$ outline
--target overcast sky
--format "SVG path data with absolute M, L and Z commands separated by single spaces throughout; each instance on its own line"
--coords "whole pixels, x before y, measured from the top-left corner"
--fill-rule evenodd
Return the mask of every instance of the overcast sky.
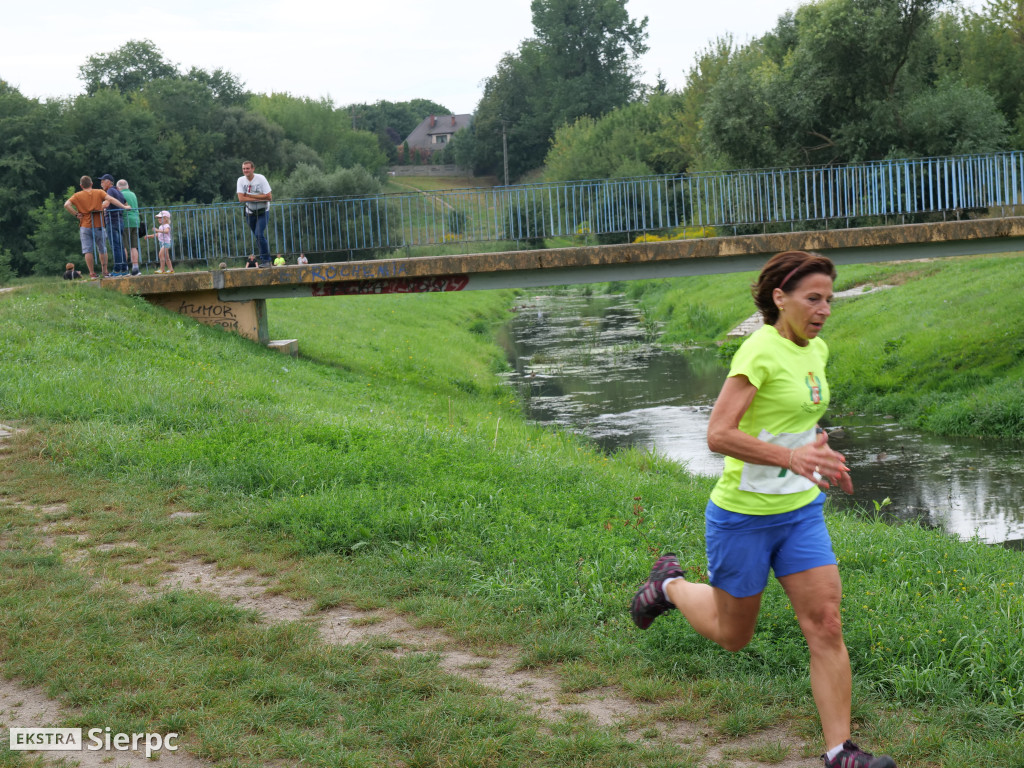
M 481 96 L 483 81 L 495 72 L 499 59 L 532 34 L 530 0 L 442 0 L 438 2 L 403 0 L 290 0 L 169 0 L 163 3 L 83 3 L 79 0 L 10 3 L 3 13 L 4 42 L 0 49 L 0 77 L 31 98 L 73 97 L 84 90 L 77 71 L 89 55 L 111 52 L 130 39 L 149 39 L 179 68 L 226 69 L 239 77 L 247 89 L 259 93 L 282 92 L 317 98 L 330 97 L 336 105 L 427 98 L 457 113 L 473 112 Z M 649 53 L 641 59 L 645 82 L 653 84 L 659 72 L 673 90 L 681 88 L 696 54 L 716 38 L 729 33 L 741 44 L 772 29 L 780 15 L 801 5 L 800 0 L 629 0 L 627 8 L 634 20 L 647 16 Z

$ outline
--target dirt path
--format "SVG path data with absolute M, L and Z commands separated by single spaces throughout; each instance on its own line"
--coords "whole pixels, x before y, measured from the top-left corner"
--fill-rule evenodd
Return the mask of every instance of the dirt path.
M 434 191 L 422 190 L 413 186 L 392 180 L 392 184 L 405 188 L 429 198 L 431 202 L 435 207 L 439 204 L 444 208 L 450 211 L 455 210 L 453 206 L 446 201 Z
M 654 727 L 661 738 L 702 754 L 702 764 L 719 768 L 818 768 L 821 759 L 800 757 L 807 745 L 785 729 L 772 729 L 739 739 L 722 739 L 707 722 L 658 722 L 652 725 L 644 716 L 647 705 L 630 698 L 622 689 L 611 686 L 566 696 L 557 675 L 543 671 L 518 669 L 520 649 L 510 648 L 491 656 L 481 656 L 462 649 L 455 640 L 440 630 L 419 628 L 401 616 L 385 611 L 366 612 L 346 607 L 317 611 L 312 603 L 277 594 L 273 582 L 253 572 L 221 569 L 214 563 L 188 560 L 173 563 L 173 569 L 155 587 L 129 586 L 125 589 L 137 597 L 151 598 L 169 590 L 189 590 L 211 594 L 238 607 L 257 612 L 265 623 L 298 622 L 314 623 L 324 644 L 348 645 L 388 638 L 392 653 L 432 652 L 438 655 L 440 669 L 449 674 L 471 679 L 494 691 L 494 695 L 515 701 L 549 723 L 561 722 L 565 717 L 582 714 L 599 725 L 624 730 L 628 739 L 650 738 Z M 38 688 L 24 687 L 16 680 L 0 680 L 0 725 L 7 727 L 42 727 L 62 722 L 69 713 Z M 87 538 L 46 521 L 66 511 L 63 505 L 35 505 L 5 496 L 2 501 L 39 514 L 38 529 L 46 546 L 59 549 L 72 539 L 76 549 L 65 557 L 68 564 L 89 572 L 89 553 L 139 545 L 130 541 L 89 546 Z M 83 752 L 73 758 L 86 768 L 153 765 L 140 753 Z M 770 764 L 734 757 L 762 744 L 788 745 L 788 757 Z M 180 751 L 160 753 L 160 765 L 172 768 L 203 768 L 212 765 Z M 0 454 L 14 430 L 0 423 Z M 69 753 L 42 753 L 51 764 Z M 179 517 L 193 514 L 176 512 Z

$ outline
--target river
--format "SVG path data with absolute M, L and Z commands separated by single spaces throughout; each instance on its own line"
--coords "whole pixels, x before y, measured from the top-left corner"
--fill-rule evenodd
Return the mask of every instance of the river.
M 664 350 L 656 345 L 635 304 L 618 295 L 589 296 L 573 291 L 534 295 L 520 301 L 515 318 L 504 328 L 500 338 L 512 367 L 508 381 L 520 391 L 528 418 L 541 423 L 553 423 L 588 437 L 606 451 L 632 446 L 650 449 L 683 464 L 692 472 L 714 476 L 722 470 L 723 458 L 707 450 L 705 435 L 709 413 L 727 372 L 713 349 Z M 823 423 L 830 435 L 830 445 L 846 455 L 856 489 L 853 496 L 829 492 L 832 501 L 842 506 L 873 511 L 886 497 L 892 502 L 882 510 L 886 518 L 939 527 L 954 535 L 1020 548 L 1024 540 L 1024 444 L 1002 440 L 937 437 L 902 427 L 884 415 L 857 413 L 831 413 Z

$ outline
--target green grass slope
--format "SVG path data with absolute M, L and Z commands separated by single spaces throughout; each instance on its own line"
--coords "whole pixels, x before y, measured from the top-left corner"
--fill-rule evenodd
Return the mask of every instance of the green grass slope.
M 1024 256 L 1017 253 L 993 256 L 937 259 L 927 261 L 838 267 L 837 292 L 863 285 L 895 285 L 894 289 L 838 300 L 823 335 L 830 347 L 829 379 L 836 407 L 891 413 L 905 423 L 936 433 L 1024 438 L 1024 302 Z M 665 324 L 664 341 L 677 343 L 691 341 L 708 343 L 722 339 L 729 330 L 755 311 L 748 287 L 756 278 L 756 272 L 638 283 L 627 288 L 642 301 L 650 316 Z

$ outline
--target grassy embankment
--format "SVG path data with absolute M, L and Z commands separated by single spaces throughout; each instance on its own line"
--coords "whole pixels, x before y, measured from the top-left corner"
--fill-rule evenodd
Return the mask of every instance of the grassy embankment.
M 866 284 L 898 284 L 899 288 L 841 301 L 823 333 L 831 350 L 829 377 L 834 403 L 840 407 L 888 413 L 917 428 L 941 434 L 1024 438 L 1024 316 L 1019 299 L 1024 288 L 1024 255 L 1016 253 L 989 257 L 951 258 L 922 262 L 875 264 L 840 267 L 837 292 Z M 756 274 L 736 274 L 631 284 L 627 289 L 639 297 L 649 316 L 665 323 L 664 341 L 678 343 L 718 339 L 754 311 L 748 288 Z
M 725 737 L 790 723 L 817 748 L 817 725 L 808 689 L 805 646 L 782 592 L 770 585 L 755 641 L 738 655 L 721 652 L 671 616 L 643 634 L 630 625 L 624 606 L 649 567 L 652 548 L 674 549 L 686 562 L 703 563 L 702 512 L 710 482 L 638 451 L 606 458 L 570 436 L 523 424 L 512 395 L 493 376 L 504 364 L 490 339 L 512 296 L 492 293 L 271 301 L 271 336 L 300 338 L 304 357 L 296 361 L 94 285 L 34 285 L 0 296 L 0 419 L 26 427 L 2 465 L 0 493 L 38 503 L 67 502 L 67 511 L 33 512 L 0 497 L 0 669 L 76 707 L 66 725 L 108 725 L 116 731 L 178 731 L 190 752 L 231 765 L 301 758 L 310 765 L 704 766 L 700 752 L 663 739 L 665 723 L 696 718 Z M 857 728 L 874 749 L 895 755 L 900 765 L 958 767 L 1019 765 L 1024 748 L 1024 602 L 1020 595 L 1022 555 L 908 526 L 898 529 L 831 514 L 830 523 L 845 582 L 845 627 L 854 667 Z M 639 743 L 579 718 L 550 729 L 517 706 L 439 670 L 432 654 L 391 655 L 385 646 L 327 647 L 301 622 L 266 627 L 224 601 L 185 591 L 147 599 L 134 585 L 156 583 L 172 564 L 192 559 L 251 569 L 279 579 L 279 590 L 325 608 L 340 604 L 397 610 L 482 654 L 515 652 L 524 666 L 548 669 L 562 680 L 563 696 L 615 684 L 644 705 Z M 22 755 L 2 750 L 0 764 L 23 765 Z M 187 520 L 169 516 L 181 509 L 201 513 Z

